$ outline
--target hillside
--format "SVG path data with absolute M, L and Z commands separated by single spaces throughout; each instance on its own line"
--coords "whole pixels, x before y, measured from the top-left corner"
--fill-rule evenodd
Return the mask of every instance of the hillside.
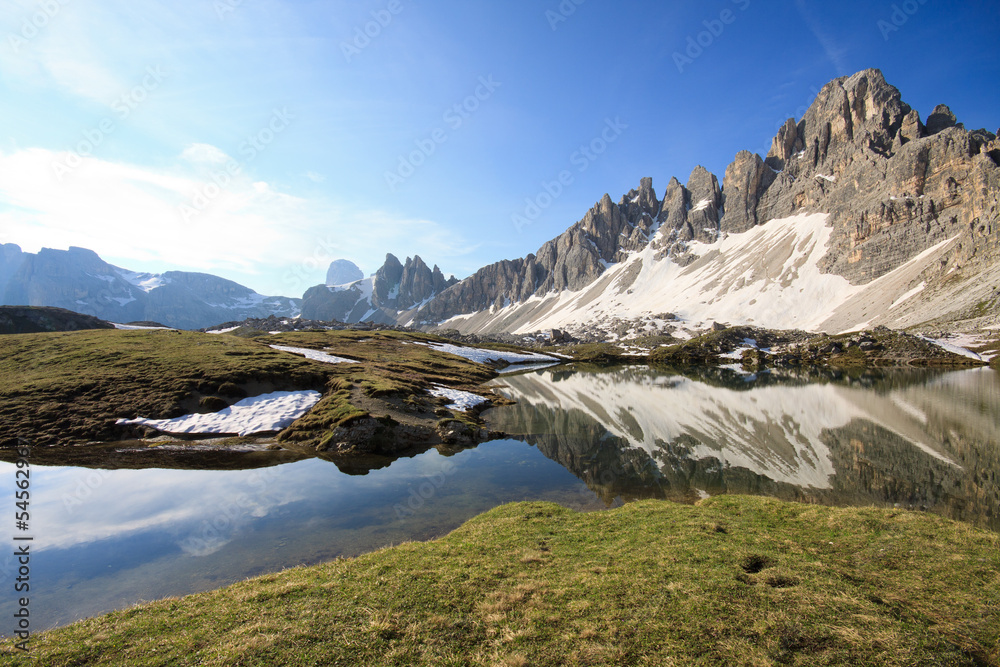
M 111 329 L 114 325 L 92 316 L 84 315 L 60 308 L 11 306 L 0 306 L 0 334 L 18 334 L 83 330 L 96 329 Z

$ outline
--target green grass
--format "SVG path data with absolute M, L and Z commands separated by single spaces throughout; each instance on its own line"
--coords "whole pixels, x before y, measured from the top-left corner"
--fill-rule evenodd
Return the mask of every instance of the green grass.
M 575 361 L 586 363 L 600 363 L 604 364 L 619 363 L 629 358 L 624 356 L 620 347 L 611 343 L 580 343 L 556 348 L 558 353 L 569 356 Z
M 344 364 L 333 366 L 329 392 L 313 410 L 282 433 L 280 440 L 301 445 L 326 447 L 332 430 L 368 416 L 369 412 L 357 405 L 351 393 L 356 390 L 371 399 L 423 397 L 433 384 L 440 384 L 472 392 L 496 374 L 487 367 L 413 342 L 438 341 L 443 339 L 430 335 L 391 331 L 370 332 L 346 331 L 290 333 L 273 336 L 271 343 L 325 350 L 332 354 L 358 360 L 359 364 Z
M 132 331 L 105 330 L 0 336 L 0 415 L 5 433 L 26 436 L 39 445 L 61 444 L 118 438 L 115 421 L 120 417 L 169 418 L 195 410 L 202 398 L 218 393 L 224 384 L 269 390 L 322 389 L 328 378 L 321 365 L 241 338 L 176 331 Z
M 307 444 L 320 442 L 331 429 L 369 414 L 350 402 L 354 386 L 370 397 L 423 395 L 432 382 L 472 390 L 495 375 L 489 368 L 410 342 L 442 339 L 432 336 L 391 331 L 381 332 L 342 331 L 289 333 L 260 339 L 177 331 L 125 331 L 111 330 L 0 336 L 0 442 L 14 435 L 27 438 L 37 445 L 71 444 L 122 439 L 122 430 L 114 424 L 120 417 L 172 418 L 198 410 L 200 405 L 220 404 L 219 396 L 231 403 L 243 396 L 285 390 L 315 389 L 325 393 L 320 404 L 282 435 L 286 438 Z M 297 355 L 269 348 L 270 343 L 326 350 L 361 363 L 332 365 L 309 360 Z
M 677 339 L 669 335 L 642 335 L 637 337 L 621 341 L 626 344 L 652 349 L 662 346 L 667 346 L 678 343 Z
M 692 507 L 659 501 L 641 501 L 612 511 L 582 514 L 547 503 L 522 503 L 495 508 L 435 542 L 406 544 L 357 558 L 263 576 L 216 591 L 148 604 L 36 635 L 32 640 L 33 664 L 64 665 L 857 665 L 996 665 L 1000 659 L 1000 535 L 929 515 L 880 509 L 840 509 L 724 495 Z M 20 664 L 10 640 L 1 646 L 0 663 Z

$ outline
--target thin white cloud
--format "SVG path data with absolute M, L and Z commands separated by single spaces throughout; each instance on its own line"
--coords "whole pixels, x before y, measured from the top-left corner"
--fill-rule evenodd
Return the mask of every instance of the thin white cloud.
M 181 157 L 189 162 L 199 164 L 223 164 L 232 159 L 226 153 L 217 147 L 202 143 L 196 143 L 188 146 L 182 153 Z
M 218 161 L 226 153 L 207 144 L 185 150 L 186 160 L 171 169 L 154 169 L 36 148 L 0 154 L 0 241 L 16 243 L 31 252 L 43 247 L 85 246 L 106 257 L 130 258 L 135 263 L 124 267 L 143 270 L 142 263 L 156 263 L 173 268 L 261 277 L 248 285 L 258 291 L 296 296 L 322 280 L 330 261 L 349 256 L 368 266 L 381 266 L 386 252 L 423 255 L 429 261 L 443 263 L 471 252 L 475 248 L 434 221 L 399 217 L 384 211 L 350 209 L 324 200 L 309 200 L 283 192 L 278 186 L 242 174 L 230 175 Z
M 844 59 L 847 49 L 838 45 L 824 30 L 821 24 L 815 17 L 805 0 L 796 0 L 795 4 L 800 15 L 823 49 L 826 56 L 837 71 L 840 76 L 848 73 L 847 66 Z
M 108 58 L 109 29 L 114 29 L 114 25 L 109 25 L 101 18 L 107 14 L 87 5 L 67 2 L 40 3 L 17 0 L 12 8 L 4 10 L 5 18 L 0 28 L 6 36 L 6 56 L 0 59 L 0 71 L 17 76 L 24 81 L 45 87 L 54 86 L 81 97 L 108 104 L 124 92 L 125 82 L 114 73 L 123 63 L 115 63 Z

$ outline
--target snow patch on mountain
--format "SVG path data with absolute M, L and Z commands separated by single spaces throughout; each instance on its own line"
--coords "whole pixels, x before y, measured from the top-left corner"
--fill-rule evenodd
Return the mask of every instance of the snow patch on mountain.
M 912 297 L 924 290 L 927 285 L 927 281 L 922 281 L 921 283 L 898 298 L 889 306 L 890 310 L 895 308 Z
M 660 251 L 664 240 L 660 231 L 644 249 L 628 254 L 624 260 L 607 266 L 605 273 L 584 289 L 538 295 L 490 313 L 488 319 L 482 314 L 460 315 L 441 323 L 442 328 L 484 330 L 505 329 L 521 335 L 555 328 L 574 331 L 619 319 L 649 319 L 657 313 L 670 312 L 688 327 L 701 328 L 716 322 L 754 325 L 769 328 L 837 332 L 861 327 L 887 312 L 894 300 L 898 306 L 921 291 L 909 288 L 920 273 L 951 247 L 955 237 L 941 242 L 889 273 L 865 285 L 852 285 L 847 279 L 821 270 L 821 260 L 826 256 L 832 232 L 826 213 L 804 213 L 762 224 L 741 233 L 724 234 L 716 242 L 691 241 L 687 247 L 690 260 L 685 266 Z
M 120 276 L 129 283 L 147 293 L 157 288 L 161 287 L 170 283 L 170 280 L 159 274 L 136 272 L 121 268 L 116 267 L 115 269 Z

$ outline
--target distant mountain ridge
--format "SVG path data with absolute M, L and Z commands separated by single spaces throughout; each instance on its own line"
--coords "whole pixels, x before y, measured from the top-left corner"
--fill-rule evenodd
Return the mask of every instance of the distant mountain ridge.
M 324 320 L 335 320 L 348 323 L 367 321 L 380 324 L 393 324 L 401 319 L 400 314 L 425 304 L 434 297 L 458 282 L 454 277 L 446 279 L 437 265 L 430 269 L 419 256 L 407 257 L 404 265 L 393 254 L 387 254 L 384 264 L 373 276 L 346 284 L 314 286 L 305 293 L 302 300 L 302 318 Z
M 203 328 L 225 321 L 274 315 L 291 317 L 300 314 L 301 299 L 263 296 L 233 281 L 209 274 L 175 271 L 156 274 L 134 272 L 108 264 L 91 250 L 75 247 L 65 250 L 42 249 L 38 254 L 24 253 L 17 244 L 0 245 L 0 305 L 48 306 L 62 308 L 113 322 L 156 321 L 171 327 L 187 329 Z

